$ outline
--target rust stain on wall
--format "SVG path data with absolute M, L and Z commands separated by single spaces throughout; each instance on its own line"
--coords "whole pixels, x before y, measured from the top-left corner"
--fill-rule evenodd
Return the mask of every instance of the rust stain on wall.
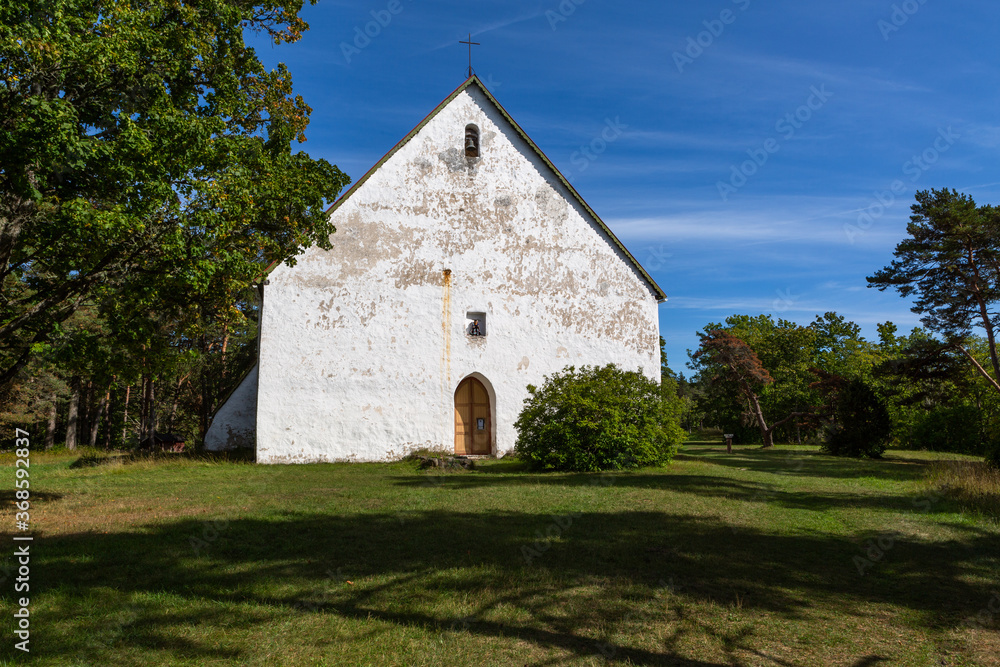
M 450 330 L 451 320 L 451 282 L 452 278 L 450 269 L 443 269 L 442 274 L 442 287 L 443 291 L 442 306 L 442 326 L 443 340 L 441 372 L 442 376 L 442 395 L 447 399 L 450 392 L 451 342 Z

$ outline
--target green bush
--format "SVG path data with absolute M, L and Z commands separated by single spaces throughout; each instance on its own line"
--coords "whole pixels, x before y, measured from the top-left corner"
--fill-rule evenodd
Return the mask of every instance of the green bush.
M 681 407 L 677 397 L 661 390 L 661 386 L 639 372 L 622 370 L 613 365 L 601 367 L 569 367 L 546 378 L 542 387 L 528 386 L 529 395 L 515 425 L 518 431 L 516 450 L 519 457 L 535 470 L 580 471 L 612 470 L 665 464 L 671 460 L 684 434 L 679 425 Z
M 880 458 L 891 438 L 892 423 L 884 401 L 861 379 L 853 379 L 839 391 L 836 399 L 834 423 L 827 427 L 824 450 L 834 455 L 843 456 Z

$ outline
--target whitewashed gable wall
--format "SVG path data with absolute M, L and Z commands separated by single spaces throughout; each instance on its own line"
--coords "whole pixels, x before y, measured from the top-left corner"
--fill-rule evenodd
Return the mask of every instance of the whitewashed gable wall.
M 475 373 L 485 383 L 493 401 L 494 454 L 512 449 L 517 438 L 513 424 L 527 395 L 526 386 L 569 365 L 616 363 L 659 379 L 657 300 L 649 285 L 480 90 L 469 85 L 390 158 L 333 213 L 333 250 L 309 249 L 294 267 L 282 266 L 272 272 L 263 293 L 257 417 L 257 460 L 266 463 L 392 459 L 418 448 L 453 449 L 454 393 L 462 379 Z M 480 127 L 481 158 L 466 158 L 463 150 L 466 124 Z M 486 312 L 487 336 L 478 339 L 466 335 L 466 312 Z

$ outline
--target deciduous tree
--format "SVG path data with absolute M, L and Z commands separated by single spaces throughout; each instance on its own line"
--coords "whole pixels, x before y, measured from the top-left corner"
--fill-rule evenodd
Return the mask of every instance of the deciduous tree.
M 246 30 L 266 33 L 277 43 L 296 41 L 307 26 L 298 15 L 303 0 L 142 0 L 138 2 L 107 2 L 103 0 L 9 0 L 0 5 L 0 385 L 10 382 L 30 360 L 33 350 L 86 302 L 98 307 L 124 295 L 143 295 L 152 310 L 167 300 L 181 303 L 220 289 L 239 289 L 256 279 L 266 261 L 293 261 L 297 253 L 314 243 L 328 248 L 332 227 L 323 208 L 348 182 L 335 166 L 291 149 L 293 142 L 303 142 L 311 108 L 292 92 L 291 76 L 283 66 L 267 71 L 243 37 Z
M 772 446 L 774 430 L 804 413 L 795 410 L 769 425 L 761 401 L 761 392 L 775 380 L 761 362 L 756 352 L 744 341 L 728 331 L 716 328 L 700 334 L 701 342 L 699 349 L 692 355 L 692 359 L 712 384 L 724 383 L 746 401 L 749 413 L 759 430 L 765 448 Z

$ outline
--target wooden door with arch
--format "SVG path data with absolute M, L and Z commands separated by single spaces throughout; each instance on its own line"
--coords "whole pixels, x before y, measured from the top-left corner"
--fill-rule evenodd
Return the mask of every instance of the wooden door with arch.
M 459 455 L 490 455 L 492 451 L 492 419 L 489 395 L 483 383 L 474 377 L 469 377 L 461 382 L 455 393 L 455 453 Z

